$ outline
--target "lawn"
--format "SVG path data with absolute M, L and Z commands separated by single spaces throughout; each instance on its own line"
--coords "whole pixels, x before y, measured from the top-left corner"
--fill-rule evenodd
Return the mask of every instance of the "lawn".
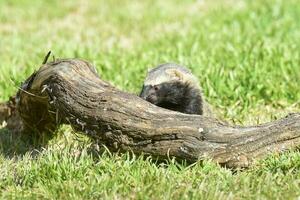
M 64 1 L 16 0 L 0 0 L 0 101 L 6 101 L 10 96 L 15 94 L 21 82 L 40 66 L 46 53 L 51 50 L 56 58 L 82 58 L 94 64 L 101 78 L 122 90 L 138 94 L 147 70 L 163 62 L 175 62 L 188 66 L 199 79 L 206 97 L 221 118 L 235 124 L 246 125 L 262 123 L 283 117 L 290 112 L 300 112 L 300 87 L 298 81 L 300 77 L 300 4 L 298 0 L 197 0 L 166 0 L 162 1 L 144 0 L 103 1 L 93 0 Z M 264 160 L 259 161 L 249 169 L 237 171 L 223 168 L 208 160 L 190 165 L 169 160 L 163 163 L 157 163 L 149 157 L 138 157 L 127 154 L 113 154 L 94 144 L 92 140 L 64 125 L 59 129 L 50 141 L 14 134 L 4 128 L 0 128 L 0 199 L 202 199 L 300 199 L 300 151 L 292 151 L 279 155 L 271 155 Z

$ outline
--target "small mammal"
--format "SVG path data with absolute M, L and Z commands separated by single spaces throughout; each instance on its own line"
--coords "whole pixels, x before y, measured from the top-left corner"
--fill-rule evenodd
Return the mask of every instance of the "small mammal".
M 180 65 L 172 63 L 165 63 L 167 64 L 162 64 L 149 71 L 145 79 L 142 90 L 139 96 L 145 100 L 160 107 L 184 113 L 191 114 L 203 115 L 205 110 L 210 110 L 203 107 L 208 106 L 204 100 L 201 88 L 199 85 L 198 80 L 191 72 L 189 69 Z

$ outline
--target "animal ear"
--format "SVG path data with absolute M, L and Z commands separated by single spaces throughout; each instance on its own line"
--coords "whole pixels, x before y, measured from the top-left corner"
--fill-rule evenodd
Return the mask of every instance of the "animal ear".
M 183 78 L 183 75 L 179 70 L 175 69 L 168 69 L 170 70 L 166 70 L 167 75 L 168 74 L 173 78 L 180 79 L 178 80 L 183 80 L 184 76 Z

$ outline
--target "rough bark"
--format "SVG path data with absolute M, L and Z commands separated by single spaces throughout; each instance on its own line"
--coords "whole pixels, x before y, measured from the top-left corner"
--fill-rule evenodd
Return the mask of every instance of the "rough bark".
M 67 59 L 53 62 L 44 65 L 35 73 L 25 81 L 18 93 L 16 99 L 18 111 L 26 127 L 38 131 L 53 131 L 62 123 L 70 124 L 74 129 L 100 141 L 113 151 L 132 151 L 137 154 L 142 153 L 157 156 L 161 158 L 174 157 L 192 162 L 206 158 L 209 158 L 223 165 L 231 167 L 247 167 L 255 160 L 263 157 L 272 152 L 280 152 L 284 150 L 297 147 L 300 142 L 300 114 L 292 114 L 282 119 L 261 125 L 248 127 L 232 126 L 216 119 L 197 115 L 189 115 L 171 111 L 152 105 L 135 95 L 120 91 L 99 78 L 92 65 L 87 62 L 76 59 Z

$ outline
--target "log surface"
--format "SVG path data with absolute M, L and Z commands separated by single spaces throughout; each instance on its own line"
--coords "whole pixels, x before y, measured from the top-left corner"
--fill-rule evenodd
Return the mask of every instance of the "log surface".
M 138 154 L 142 153 L 148 155 L 156 156 L 160 158 L 174 157 L 192 162 L 208 158 L 228 167 L 248 167 L 254 160 L 265 157 L 269 153 L 280 152 L 287 149 L 296 148 L 300 143 L 300 114 L 291 114 L 282 119 L 261 125 L 245 127 L 229 125 L 217 119 L 204 116 L 183 114 L 158 107 L 143 100 L 135 95 L 120 91 L 99 78 L 92 65 L 85 61 L 77 59 L 66 59 L 44 64 L 41 68 L 25 81 L 18 93 L 16 99 L 18 111 L 26 127 L 36 131 L 54 131 L 61 123 L 69 124 L 77 131 L 82 132 L 106 145 L 111 151 L 132 151 Z

